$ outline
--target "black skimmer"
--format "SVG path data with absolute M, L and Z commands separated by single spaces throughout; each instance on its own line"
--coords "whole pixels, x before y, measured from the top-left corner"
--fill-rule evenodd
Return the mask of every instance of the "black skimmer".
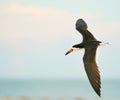
M 78 19 L 76 23 L 76 30 L 80 32 L 83 37 L 83 41 L 80 43 L 72 46 L 72 48 L 64 55 L 66 55 L 76 50 L 77 49 L 83 49 L 83 48 L 85 49 L 85 53 L 83 59 L 85 70 L 86 72 L 90 83 L 93 88 L 98 95 L 99 96 L 101 96 L 101 83 L 100 74 L 97 63 L 96 62 L 96 51 L 98 47 L 102 42 L 97 40 L 87 28 L 88 28 L 87 23 L 82 19 Z

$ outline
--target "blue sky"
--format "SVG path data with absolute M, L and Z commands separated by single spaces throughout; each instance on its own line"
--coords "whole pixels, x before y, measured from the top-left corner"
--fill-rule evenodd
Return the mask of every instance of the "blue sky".
M 82 59 L 85 50 L 75 52 L 67 56 L 64 56 L 65 52 L 73 45 L 78 43 L 82 41 L 82 37 L 75 29 L 75 23 L 78 18 L 83 18 L 88 24 L 88 28 L 94 35 L 98 39 L 104 42 L 108 42 L 112 45 L 98 47 L 97 62 L 98 63 L 102 78 L 120 78 L 120 66 L 119 62 L 120 56 L 119 58 L 120 44 L 119 46 L 120 40 L 120 28 L 119 30 L 120 22 L 120 15 L 119 11 L 120 7 L 119 8 L 120 0 L 105 0 L 107 1 L 101 0 L 100 1 L 94 0 L 90 1 L 86 0 L 78 0 L 74 1 L 64 0 L 50 0 L 52 1 L 44 0 L 2 0 L 0 3 L 0 51 L 0 78 L 59 78 L 77 78 L 82 79 L 86 78 L 86 74 L 84 70 Z

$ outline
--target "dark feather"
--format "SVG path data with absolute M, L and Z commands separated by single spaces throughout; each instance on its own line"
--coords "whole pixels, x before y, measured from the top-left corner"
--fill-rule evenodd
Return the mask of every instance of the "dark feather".
M 95 37 L 91 34 L 92 33 L 87 30 L 87 26 L 86 22 L 82 19 L 78 19 L 76 23 L 76 29 L 82 34 L 83 38 L 83 42 L 92 41 L 96 41 Z
M 96 55 L 97 45 L 88 45 L 90 46 L 86 46 L 85 49 L 85 53 L 83 58 L 85 69 L 86 72 L 89 80 L 93 88 L 98 95 L 101 96 L 101 92 L 100 94 L 101 91 L 100 90 L 101 86 L 100 73 L 98 69 L 98 67 L 96 63 L 96 58 L 95 60 Z

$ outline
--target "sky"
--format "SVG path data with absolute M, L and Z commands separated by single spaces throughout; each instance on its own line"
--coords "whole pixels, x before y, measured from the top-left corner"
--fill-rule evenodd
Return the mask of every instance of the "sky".
M 120 27 L 119 29 L 120 23 L 120 12 L 119 14 L 120 5 L 119 7 L 120 1 L 118 0 L 99 0 L 101 1 L 95 0 L 77 0 L 73 1 L 65 0 L 0 0 L 0 79 L 19 79 L 23 78 L 32 79 L 58 78 L 79 79 L 86 79 L 86 74 L 84 70 L 83 61 L 82 59 L 84 54 L 84 50 L 75 52 L 65 56 L 66 51 L 72 47 L 72 45 L 82 42 L 82 37 L 80 33 L 75 30 L 75 24 L 77 19 L 82 18 L 87 22 L 88 26 L 88 30 L 93 33 L 96 38 L 101 41 L 110 43 L 110 45 L 104 46 L 99 47 L 97 53 L 97 63 L 99 67 L 100 72 L 103 79 L 120 79 L 120 62 L 119 64 L 120 56 L 119 52 L 120 50 Z

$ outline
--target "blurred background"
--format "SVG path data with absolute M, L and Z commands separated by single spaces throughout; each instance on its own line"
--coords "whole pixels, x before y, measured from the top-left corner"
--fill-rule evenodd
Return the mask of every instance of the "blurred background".
M 64 0 L 26 0 L 0 0 L 0 97 L 4 97 L 8 96 L 13 97 L 19 97 L 23 96 L 26 97 L 39 98 L 43 97 L 54 98 L 72 98 L 95 99 L 99 99 L 99 98 L 91 87 L 88 81 L 84 68 L 82 58 L 83 58 L 84 50 L 75 52 L 67 56 L 65 56 L 66 51 L 73 45 L 78 43 L 82 41 L 82 36 L 75 29 L 75 23 L 78 18 L 83 18 L 87 22 L 88 26 L 88 30 L 93 33 L 96 38 L 101 41 L 110 43 L 110 45 L 104 46 L 99 47 L 97 54 L 97 61 L 101 75 L 102 87 L 102 99 L 119 100 L 120 98 L 120 66 L 119 62 L 120 58 L 120 44 L 119 46 L 120 40 L 120 17 L 119 8 L 120 0 L 101 0 L 99 1 L 95 0 L 91 1 L 85 0 L 78 0 L 74 1 Z

